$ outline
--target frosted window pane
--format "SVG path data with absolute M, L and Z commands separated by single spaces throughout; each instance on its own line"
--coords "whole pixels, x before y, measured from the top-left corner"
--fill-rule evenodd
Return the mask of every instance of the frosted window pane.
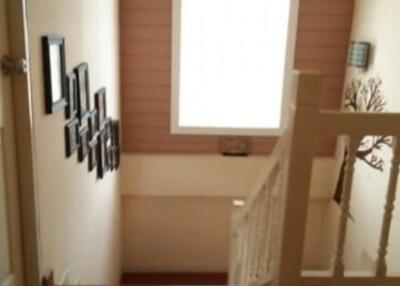
M 179 102 L 179 127 L 251 128 L 280 128 L 284 73 L 290 0 L 182 0 L 181 7 L 180 57 Z

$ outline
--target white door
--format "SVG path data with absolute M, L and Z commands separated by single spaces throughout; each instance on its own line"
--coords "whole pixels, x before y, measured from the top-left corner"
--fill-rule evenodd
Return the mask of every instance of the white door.
M 0 151 L 0 285 L 3 286 L 8 285 L 12 285 L 13 280 L 13 276 L 11 270 L 11 250 L 9 242 L 9 237 L 8 224 L 9 222 L 7 214 L 7 208 L 5 187 L 4 176 L 4 167 L 3 154 L 1 149 Z M 2 83 L 0 77 L 0 88 Z M 0 95 L 2 95 L 1 92 L 0 90 Z M 2 145 L 1 141 L 0 145 Z
M 9 242 L 9 225 L 7 205 L 7 201 L 4 169 L 3 146 L 3 129 L 4 125 L 3 116 L 3 105 L 5 93 L 9 91 L 9 82 L 1 72 L 0 79 L 0 286 L 12 284 L 13 277 L 11 271 L 11 250 Z M 8 54 L 8 47 L 6 13 L 5 0 L 0 0 L 0 58 L 4 55 Z
M 17 200 L 16 166 L 14 129 L 13 116 L 12 95 L 11 76 L 3 73 L 0 68 L 0 286 L 16 286 L 21 284 L 22 269 L 20 257 L 21 251 L 18 213 Z M 0 60 L 5 55 L 9 55 L 9 48 L 8 29 L 6 0 L 0 0 Z

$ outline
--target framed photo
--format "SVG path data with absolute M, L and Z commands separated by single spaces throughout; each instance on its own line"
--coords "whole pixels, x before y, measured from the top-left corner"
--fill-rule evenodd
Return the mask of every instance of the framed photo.
M 78 149 L 80 140 L 79 139 L 79 122 L 76 118 L 72 120 L 65 126 L 65 130 L 66 150 L 66 155 L 67 159 L 69 157 Z
M 111 118 L 107 118 L 105 121 L 104 126 L 105 134 L 106 144 L 107 146 L 111 146 L 112 144 L 112 137 L 113 129 L 112 122 Z
M 112 120 L 112 145 L 114 146 L 118 146 L 118 148 L 120 144 L 119 143 L 120 132 L 119 129 L 119 121 L 117 120 Z
M 89 72 L 87 63 L 82 63 L 73 70 L 76 76 L 77 82 L 77 107 L 78 117 L 81 123 L 89 116 L 90 105 L 90 101 L 89 78 Z
M 65 53 L 65 43 L 64 38 L 57 36 L 43 36 L 42 40 L 44 77 L 45 107 L 46 114 L 52 114 L 65 107 L 67 103 L 66 98 L 66 76 Z
M 95 134 L 94 136 L 89 143 L 89 159 L 88 166 L 89 172 L 93 171 L 97 166 L 98 162 L 98 158 L 97 160 L 98 155 L 97 151 L 98 143 L 98 134 Z
M 110 164 L 109 162 L 109 167 L 110 171 L 113 171 L 115 168 L 115 147 L 113 146 L 111 146 L 109 152 L 110 153 L 109 156 Z
M 112 159 L 111 157 L 112 164 L 112 168 L 113 170 L 117 170 L 119 168 L 120 158 L 120 152 L 119 125 L 119 121 L 115 120 L 112 120 L 112 134 L 111 138 L 112 150 Z
M 65 112 L 65 114 L 67 119 L 75 118 L 77 114 L 78 105 L 77 102 L 77 81 L 75 73 L 71 73 L 67 75 L 66 101 L 67 101 Z
M 116 146 L 112 146 L 111 155 L 111 170 L 117 170 L 119 168 L 120 158 L 120 148 Z
M 118 170 L 120 165 L 120 147 L 118 146 L 113 148 L 115 148 L 115 170 Z
M 106 89 L 103 87 L 95 93 L 95 106 L 97 110 L 98 114 L 98 125 L 101 130 L 104 126 L 106 122 L 107 115 L 106 108 Z
M 79 145 L 78 160 L 79 162 L 83 162 L 87 156 L 89 151 L 89 136 L 88 127 L 84 127 L 84 128 L 80 130 L 79 135 Z
M 97 156 L 98 164 L 97 169 L 98 177 L 103 179 L 107 171 L 106 158 L 107 157 L 105 135 L 105 131 L 103 130 L 101 131 L 100 132 L 98 137 L 97 150 Z
M 91 140 L 93 139 L 99 130 L 98 119 L 97 111 L 96 109 L 92 109 L 94 110 L 90 111 L 88 120 L 89 136 Z
M 111 144 L 107 144 L 109 145 L 106 145 L 106 170 L 108 170 L 112 171 L 114 169 L 113 166 L 113 146 Z

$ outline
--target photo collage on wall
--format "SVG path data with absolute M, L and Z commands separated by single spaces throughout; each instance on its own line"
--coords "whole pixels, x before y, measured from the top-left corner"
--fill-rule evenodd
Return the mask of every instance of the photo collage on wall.
M 89 81 L 89 67 L 87 63 L 82 63 L 77 66 L 69 73 L 66 72 L 65 55 L 65 41 L 63 37 L 51 35 L 42 37 L 44 69 L 45 107 L 46 114 L 52 114 L 61 110 L 65 110 L 65 115 L 67 122 L 64 127 L 65 133 L 65 142 L 66 158 L 72 157 L 76 151 L 78 155 L 78 162 L 83 163 L 88 157 L 88 168 L 89 172 L 96 170 L 98 178 L 103 178 L 108 172 L 119 169 L 120 157 L 120 139 L 119 121 L 111 118 L 107 117 L 106 92 L 106 88 L 102 87 L 95 92 L 94 97 L 95 106 L 91 108 Z

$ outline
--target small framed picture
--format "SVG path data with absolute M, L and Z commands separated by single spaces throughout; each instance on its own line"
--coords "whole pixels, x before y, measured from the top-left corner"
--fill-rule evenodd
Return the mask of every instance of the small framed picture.
M 97 151 L 98 139 L 98 134 L 95 134 L 94 136 L 89 143 L 89 159 L 88 166 L 89 172 L 93 171 L 97 166 L 98 162 L 98 158 L 97 160 L 98 155 Z
M 113 169 L 113 146 L 110 144 L 106 145 L 106 161 L 105 159 L 106 166 L 106 170 L 108 171 L 112 171 Z
M 119 147 L 120 143 L 119 144 L 120 138 L 119 140 L 120 135 L 119 126 L 119 121 L 117 120 L 112 120 L 112 145 L 115 146 Z
M 114 146 L 112 147 L 111 164 L 111 169 L 113 170 L 117 170 L 119 167 L 120 154 L 119 152 L 120 148 L 116 146 Z
M 67 159 L 69 157 L 78 149 L 79 145 L 79 122 L 76 118 L 72 120 L 65 126 L 65 130 L 66 150 L 66 155 Z
M 112 172 L 115 168 L 115 148 L 116 147 L 112 146 L 110 148 L 110 156 L 109 154 L 110 160 L 110 169 Z
M 78 117 L 81 123 L 89 116 L 90 104 L 89 76 L 88 63 L 82 63 L 73 70 L 76 76 L 77 82 L 77 107 Z
M 120 154 L 121 150 L 119 145 L 117 148 L 116 146 L 116 150 L 115 153 L 116 151 L 115 157 L 116 155 L 115 160 L 115 169 L 118 170 L 120 165 Z
M 100 89 L 95 93 L 95 106 L 97 110 L 98 114 L 98 125 L 101 130 L 104 126 L 106 122 L 107 115 L 106 108 L 106 90 L 104 87 Z
M 112 166 L 112 170 L 117 170 L 119 167 L 120 156 L 120 152 L 119 125 L 119 121 L 115 120 L 111 120 L 111 139 L 112 151 L 111 162 Z
M 113 170 L 117 170 L 119 168 L 120 160 L 120 147 L 118 146 L 114 146 L 113 149 L 113 154 L 112 158 Z
M 89 136 L 92 140 L 93 139 L 99 130 L 98 120 L 98 116 L 97 111 L 98 110 L 94 109 L 90 111 L 88 120 Z
M 105 121 L 104 125 L 105 135 L 106 144 L 107 146 L 111 146 L 112 142 L 112 135 L 113 129 L 112 122 L 111 118 L 107 118 Z
M 78 160 L 79 162 L 83 162 L 87 156 L 88 155 L 89 147 L 89 136 L 88 127 L 85 127 L 81 129 L 79 133 L 79 145 Z
M 106 159 L 107 155 L 106 150 L 105 131 L 106 130 L 101 130 L 98 137 L 97 148 L 97 157 L 98 163 L 97 170 L 99 179 L 100 178 L 104 178 L 105 175 L 107 171 Z
M 43 61 L 45 100 L 45 108 L 46 114 L 52 114 L 65 107 L 67 103 L 66 98 L 66 76 L 65 53 L 65 47 L 64 38 L 57 36 L 42 36 Z
M 67 102 L 65 111 L 66 119 L 76 118 L 78 106 L 77 101 L 77 81 L 75 73 L 71 73 L 67 75 L 67 79 L 66 100 Z

